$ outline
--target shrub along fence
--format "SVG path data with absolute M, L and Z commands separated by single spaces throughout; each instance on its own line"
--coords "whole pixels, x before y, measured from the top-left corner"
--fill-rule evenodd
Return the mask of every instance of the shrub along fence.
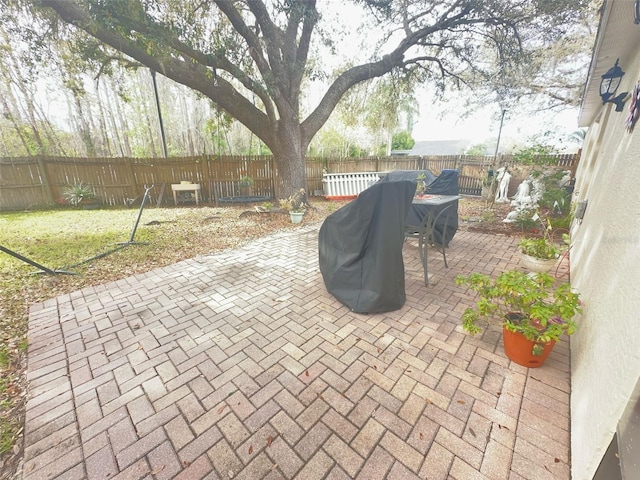
M 279 198 L 277 169 L 272 156 L 211 156 L 155 158 L 72 158 L 35 156 L 35 157 L 0 158 L 0 210 L 20 210 L 63 203 L 62 194 L 66 187 L 82 183 L 90 185 L 103 204 L 115 206 L 141 201 L 146 186 L 154 186 L 150 193 L 152 204 L 168 204 L 173 201 L 171 185 L 183 181 L 201 184 L 202 200 L 214 203 L 226 200 L 234 201 L 252 197 L 271 199 Z M 482 182 L 490 168 L 513 164 L 513 156 L 484 157 L 459 155 L 453 156 L 411 157 L 405 156 L 337 158 L 306 158 L 306 188 L 310 195 L 323 195 L 322 173 L 383 172 L 398 170 L 430 170 L 438 176 L 443 169 L 459 169 L 461 194 L 480 195 Z M 575 172 L 579 154 L 554 156 L 553 164 Z M 252 184 L 244 187 L 239 180 L 244 177 L 252 178 Z M 513 181 L 521 180 L 515 172 Z

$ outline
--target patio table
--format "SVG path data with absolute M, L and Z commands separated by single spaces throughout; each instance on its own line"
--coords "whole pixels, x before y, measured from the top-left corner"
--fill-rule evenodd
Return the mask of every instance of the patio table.
M 442 253 L 445 265 L 448 268 L 445 249 L 457 229 L 457 220 L 453 226 L 453 219 L 457 219 L 457 205 L 453 204 L 462 197 L 458 195 L 444 195 L 428 194 L 414 197 L 404 228 L 405 238 L 410 237 L 417 238 L 421 262 L 423 266 L 425 283 L 429 286 L 427 247 L 431 243 Z
M 434 216 L 448 205 L 462 198 L 460 195 L 443 195 L 429 194 L 413 197 L 412 204 L 406 220 L 406 225 L 419 227 L 423 220 L 430 210 L 434 209 Z M 445 244 L 449 242 L 450 238 L 445 241 Z

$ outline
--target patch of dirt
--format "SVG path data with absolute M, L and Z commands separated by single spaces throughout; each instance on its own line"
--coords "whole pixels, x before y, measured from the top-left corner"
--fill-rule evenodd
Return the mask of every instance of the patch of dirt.
M 507 223 L 503 222 L 507 215 L 513 208 L 507 203 L 495 203 L 489 206 L 486 201 L 478 197 L 465 197 L 459 201 L 459 228 L 482 233 L 510 236 L 522 236 L 527 233 L 512 223 Z

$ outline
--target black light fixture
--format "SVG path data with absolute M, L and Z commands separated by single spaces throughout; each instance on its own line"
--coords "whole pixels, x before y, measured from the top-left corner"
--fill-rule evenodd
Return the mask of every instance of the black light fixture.
M 603 105 L 607 103 L 614 103 L 616 107 L 615 111 L 620 112 L 623 110 L 626 96 L 627 96 L 628 92 L 624 92 L 613 98 L 620 84 L 622 76 L 626 73 L 618 66 L 619 59 L 617 59 L 614 66 L 608 70 L 604 75 L 603 73 L 600 88 L 600 95 L 602 99 Z
M 635 0 L 634 5 L 634 20 L 635 24 L 640 24 L 640 0 Z

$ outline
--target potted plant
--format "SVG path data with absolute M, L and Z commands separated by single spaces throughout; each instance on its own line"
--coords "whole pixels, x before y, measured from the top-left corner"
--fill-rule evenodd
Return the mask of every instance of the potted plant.
M 289 212 L 292 223 L 301 223 L 303 217 L 305 212 L 308 205 L 307 200 L 306 193 L 304 189 L 300 189 L 297 193 L 293 195 L 286 199 L 283 199 L 279 201 L 281 207 Z
M 512 360 L 521 365 L 532 368 L 541 366 L 562 334 L 572 335 L 576 330 L 575 314 L 581 313 L 579 294 L 572 291 L 569 283 L 563 283 L 556 287 L 552 276 L 546 273 L 529 274 L 518 270 L 504 272 L 495 279 L 479 273 L 456 277 L 456 284 L 466 286 L 480 295 L 475 308 L 467 308 L 462 316 L 462 327 L 471 334 L 479 333 L 482 329 L 480 325 L 483 321 L 489 323 L 496 322 L 503 327 L 505 354 Z
M 293 208 L 289 210 L 290 218 L 293 224 L 294 223 L 301 223 L 304 215 L 305 211 L 304 209 L 297 208 Z
M 563 249 L 554 242 L 551 235 L 552 227 L 548 219 L 546 226 L 536 212 L 533 217 L 534 221 L 540 220 L 543 228 L 543 236 L 538 238 L 524 238 L 519 242 L 518 247 L 522 255 L 523 263 L 527 269 L 533 272 L 547 272 L 554 267 Z
M 68 187 L 62 192 L 63 199 L 73 206 L 82 206 L 86 208 L 90 208 L 98 205 L 98 199 L 91 186 L 81 182 Z
M 415 196 L 419 196 L 424 195 L 425 192 L 427 187 L 426 182 L 426 175 L 423 171 L 423 173 L 418 174 L 416 179 L 417 183 Z
M 238 181 L 239 191 L 241 196 L 249 196 L 253 195 L 254 179 L 248 176 L 242 176 Z
M 543 237 L 541 238 L 525 238 L 520 241 L 519 246 L 524 266 L 529 270 L 533 272 L 547 272 L 554 267 L 561 252 L 560 248 Z

